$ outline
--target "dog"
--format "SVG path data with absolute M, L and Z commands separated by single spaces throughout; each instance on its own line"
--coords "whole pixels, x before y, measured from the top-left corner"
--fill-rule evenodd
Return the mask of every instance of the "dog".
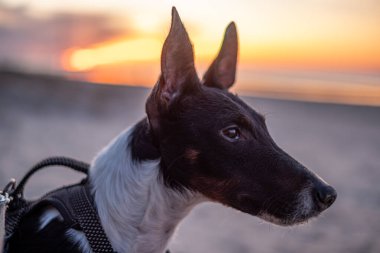
M 203 78 L 199 79 L 195 70 L 192 44 L 174 6 L 170 31 L 164 43 L 161 58 L 161 75 L 146 102 L 147 117 L 119 135 L 95 157 L 91 165 L 89 179 L 91 191 L 102 226 L 115 251 L 129 253 L 158 253 L 164 251 L 179 222 L 198 204 L 207 201 L 214 201 L 276 224 L 287 226 L 302 223 L 319 214 L 333 204 L 337 196 L 336 191 L 318 176 L 306 168 L 276 145 L 269 133 L 263 116 L 249 106 L 237 96 L 228 91 L 235 81 L 238 47 L 237 31 L 233 22 L 228 25 L 220 51 Z M 66 228 L 64 219 L 58 211 L 50 206 L 22 221 L 16 240 L 10 243 L 9 252 L 91 252 L 90 246 L 83 232 L 78 229 Z

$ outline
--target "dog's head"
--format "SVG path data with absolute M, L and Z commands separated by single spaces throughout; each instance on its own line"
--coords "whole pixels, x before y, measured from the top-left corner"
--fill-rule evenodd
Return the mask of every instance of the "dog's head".
M 210 199 L 278 224 L 287 225 L 299 223 L 319 214 L 333 203 L 336 197 L 336 191 L 315 174 L 307 169 L 277 146 L 269 134 L 265 122 L 265 118 L 228 90 L 235 81 L 238 44 L 236 28 L 233 22 L 227 27 L 221 50 L 201 81 L 198 77 L 194 65 L 192 44 L 176 10 L 173 7 L 171 29 L 163 47 L 161 59 L 161 75 L 146 103 L 146 108 L 151 130 L 160 153 L 162 174 L 169 187 L 181 189 L 185 188 L 201 193 Z

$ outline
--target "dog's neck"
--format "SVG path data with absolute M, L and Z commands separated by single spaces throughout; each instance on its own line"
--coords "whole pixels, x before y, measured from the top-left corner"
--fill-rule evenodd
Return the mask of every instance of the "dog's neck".
M 203 200 L 200 195 L 189 191 L 180 192 L 170 188 L 165 185 L 159 173 L 159 160 L 133 161 L 131 153 L 131 139 L 135 129 L 133 128 L 122 133 L 100 152 L 92 164 L 90 175 L 90 180 L 93 188 L 94 198 L 102 225 L 115 251 L 128 253 L 163 252 L 178 223 L 182 220 L 195 205 Z

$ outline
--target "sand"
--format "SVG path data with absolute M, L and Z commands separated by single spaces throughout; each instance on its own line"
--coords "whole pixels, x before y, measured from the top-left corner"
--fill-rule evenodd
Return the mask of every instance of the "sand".
M 271 225 L 256 218 L 217 204 L 203 204 L 194 209 L 181 224 L 169 247 L 174 253 L 207 252 L 236 252 L 240 253 L 251 252 L 269 253 L 274 252 L 380 252 L 380 108 L 297 102 L 244 97 L 244 100 L 266 116 L 268 126 L 273 137 L 280 146 L 308 167 L 318 173 L 338 190 L 338 198 L 335 204 L 321 216 L 305 225 L 288 228 Z M 144 102 L 149 90 L 144 88 L 98 85 L 68 81 L 60 78 L 17 74 L 2 72 L 0 76 L 0 186 L 4 186 L 10 177 L 20 178 L 33 164 L 46 157 L 53 155 L 65 155 L 89 162 L 99 150 L 121 131 L 144 116 Z M 59 185 L 77 182 L 82 175 L 59 168 L 52 168 L 48 171 L 37 174 L 26 188 L 27 197 L 35 197 Z

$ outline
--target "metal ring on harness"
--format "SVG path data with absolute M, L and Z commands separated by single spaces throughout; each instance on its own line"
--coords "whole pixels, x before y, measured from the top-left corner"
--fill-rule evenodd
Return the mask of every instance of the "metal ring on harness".
M 13 192 L 16 186 L 16 180 L 13 178 L 11 178 L 9 182 L 7 184 L 1 192 L 0 190 L 0 194 L 10 194 L 8 193 Z

